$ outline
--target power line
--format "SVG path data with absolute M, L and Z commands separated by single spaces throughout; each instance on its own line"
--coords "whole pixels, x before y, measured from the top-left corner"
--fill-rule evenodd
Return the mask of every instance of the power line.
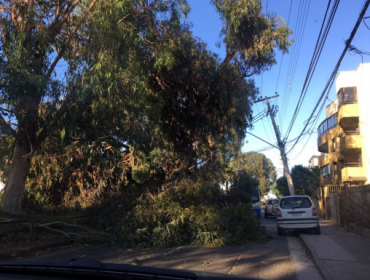
M 262 122 L 263 126 L 264 129 L 267 137 L 270 142 L 271 142 L 269 135 L 265 126 L 264 122 Z M 261 79 L 261 93 L 262 95 L 263 83 L 263 74 L 262 72 Z M 257 109 L 259 112 L 259 108 L 257 103 Z
M 275 92 L 277 92 L 280 76 L 281 69 L 284 56 L 284 54 L 283 52 L 281 57 L 280 64 L 278 75 L 278 78 L 277 79 Z M 290 3 L 289 13 L 288 17 L 287 26 L 289 26 L 290 19 L 292 6 L 293 0 L 291 0 Z M 279 120 L 280 128 L 282 131 L 282 126 L 281 115 L 279 111 Z
M 302 136 L 311 120 L 315 112 L 325 95 L 325 93 L 327 97 L 329 93 L 328 89 L 329 89 L 329 91 L 333 84 L 341 63 L 345 55 L 348 50 L 353 39 L 367 10 L 370 3 L 370 0 L 366 0 L 363 7 L 361 12 L 351 33 L 349 38 L 345 42 L 345 47 L 332 73 L 330 77 L 328 82 L 325 87 L 308 120 L 309 120 L 304 127 L 298 138 L 288 152 L 292 151 L 299 140 Z M 318 118 L 319 114 L 315 117 Z
M 280 149 L 278 147 L 272 144 L 257 136 L 249 132 L 246 132 L 249 134 L 262 141 L 266 143 L 275 148 Z
M 311 137 L 314 132 L 313 128 L 316 127 L 317 127 L 317 123 L 319 119 L 319 117 L 322 111 L 325 106 L 325 101 L 324 101 L 321 106 L 318 114 L 316 115 L 315 120 L 312 124 L 310 128 L 310 131 L 307 133 L 305 134 L 309 134 L 306 142 L 303 146 L 301 150 L 298 154 L 293 160 L 294 160 L 300 155 L 307 145 L 307 144 Z M 297 145 L 299 143 L 298 141 Z M 327 99 L 329 100 L 328 97 Z M 330 89 L 329 90 L 330 92 Z M 302 139 L 303 141 L 303 138 Z
M 365 19 L 369 19 L 370 17 L 369 15 L 367 18 L 366 16 L 363 20 L 364 23 L 366 27 L 370 30 L 370 27 L 366 24 Z
M 288 106 L 291 92 L 292 88 L 292 85 L 295 73 L 296 66 L 298 59 L 300 51 L 300 47 L 303 39 L 304 30 L 306 25 L 306 21 L 308 16 L 308 9 L 311 2 L 304 1 L 300 1 L 296 23 L 296 28 L 295 28 L 297 36 L 296 42 L 293 46 L 292 50 L 292 54 L 290 57 L 288 68 L 287 77 L 286 81 L 285 86 L 283 101 L 282 118 L 282 122 L 281 127 L 284 122 L 287 111 Z M 304 22 L 304 25 L 301 24 Z
M 306 11 L 304 15 L 303 14 L 302 22 L 304 22 L 301 32 L 300 36 L 300 40 L 298 42 L 298 50 L 296 53 L 295 59 L 293 63 L 293 69 L 291 77 L 291 83 L 293 84 L 295 76 L 296 69 L 300 52 L 305 31 L 306 24 L 308 16 L 308 13 L 311 1 L 310 0 L 306 2 L 307 4 L 307 8 L 305 8 Z
M 287 130 L 284 138 L 285 140 L 288 138 L 303 103 L 303 101 L 307 93 L 308 88 L 311 81 L 319 59 L 320 57 L 329 32 L 334 18 L 339 4 L 339 0 L 335 0 L 335 3 L 334 3 L 330 13 L 329 18 L 326 24 L 325 23 L 328 12 L 331 2 L 330 0 L 328 4 L 319 34 L 311 61 L 307 72 L 305 81 L 302 88 L 301 93 L 294 112 L 290 123 Z M 325 26 L 324 32 L 323 33 L 324 24 Z

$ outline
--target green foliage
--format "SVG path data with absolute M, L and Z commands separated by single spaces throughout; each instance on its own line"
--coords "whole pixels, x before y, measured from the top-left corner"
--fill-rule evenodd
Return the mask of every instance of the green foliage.
M 10 112 L 6 115 L 1 111 L 0 116 L 13 121 L 13 142 L 9 141 L 9 150 L 0 152 L 8 155 L 4 169 L 11 167 L 11 148 L 17 145 L 26 147 L 25 159 L 30 163 L 30 172 L 26 182 L 23 205 L 35 211 L 60 211 L 74 209 L 87 209 L 88 221 L 92 226 L 113 236 L 120 245 L 144 247 L 159 247 L 183 244 L 240 244 L 262 241 L 266 238 L 251 207 L 250 194 L 257 184 L 265 191 L 275 178 L 273 167 L 267 159 L 261 158 L 258 169 L 248 169 L 249 162 L 241 163 L 237 173 L 227 169 L 230 161 L 240 149 L 247 129 L 251 127 L 252 103 L 258 92 L 253 80 L 246 78 L 274 65 L 275 48 L 285 51 L 289 44 L 290 31 L 278 17 L 263 17 L 258 1 L 213 1 L 224 22 L 223 31 L 228 56 L 223 60 L 192 34 L 190 28 L 182 19 L 190 10 L 185 0 L 155 1 L 116 0 L 110 1 L 96 1 L 94 8 L 85 13 L 92 1 L 79 1 L 74 10 L 69 1 L 57 1 L 27 1 L 15 20 L 11 20 L 18 1 L 7 2 L 8 7 L 0 17 L 2 39 L 0 49 L 0 106 Z M 228 170 L 233 185 L 227 196 L 218 188 Z M 64 77 L 58 76 L 53 67 L 55 57 L 62 59 L 65 70 Z M 67 16 L 58 15 L 59 11 L 69 12 Z
M 292 168 L 292 177 L 295 188 L 301 192 L 310 196 L 315 196 L 316 194 L 316 190 L 319 188 L 320 184 L 320 174 L 319 169 L 317 166 L 312 168 L 305 167 L 301 165 L 297 165 Z
M 0 138 L 0 181 L 2 181 L 5 185 L 7 180 L 7 176 L 10 170 L 12 154 L 13 149 L 14 145 L 14 139 L 8 135 L 5 136 L 1 137 Z
M 291 174 L 296 194 L 306 194 L 314 198 L 317 194 L 317 190 L 320 185 L 320 172 L 318 167 L 309 168 L 301 165 L 297 165 L 292 168 Z M 276 187 L 273 188 L 273 193 L 279 197 L 286 195 L 289 195 L 289 191 L 287 183 L 286 177 L 280 177 L 276 182 Z
M 259 0 L 242 0 L 238 1 L 230 0 L 213 0 L 211 1 L 215 6 L 217 11 L 220 15 L 223 22 L 223 26 L 221 32 L 226 47 L 226 60 L 238 64 L 241 74 L 246 77 L 260 73 L 261 71 L 270 69 L 276 62 L 274 57 L 276 49 L 286 53 L 291 43 L 291 30 L 287 27 L 282 19 L 275 15 L 263 15 L 262 10 L 262 2 Z
M 252 209 L 250 201 L 246 196 L 241 197 L 237 195 L 245 191 L 241 190 L 229 196 L 222 192 L 218 185 L 209 183 L 199 183 L 189 180 L 183 180 L 175 186 L 153 194 L 149 192 L 142 195 L 128 205 L 112 203 L 99 205 L 88 209 L 89 221 L 90 225 L 113 234 L 117 243 L 131 247 L 165 247 L 185 244 L 208 245 L 229 245 L 244 244 L 252 242 L 258 242 L 266 240 L 267 236 L 262 233 L 259 222 Z
M 255 190 L 259 187 L 259 181 L 256 179 L 250 176 L 250 174 L 245 170 L 240 170 L 233 178 L 232 183 L 232 187 L 231 187 L 229 195 L 235 200 L 239 200 L 246 204 L 250 203 L 251 201 L 251 196 L 255 194 Z
M 286 177 L 284 175 L 284 177 L 277 178 L 276 185 L 273 189 L 273 193 L 278 197 L 286 196 L 290 195 L 290 193 L 289 191 Z M 294 185 L 294 180 L 293 183 Z
M 256 179 L 259 181 L 259 185 L 260 191 L 262 196 L 267 194 L 270 190 L 270 186 L 275 182 L 276 178 L 276 173 L 275 168 L 271 160 L 264 155 L 260 153 L 254 152 L 250 152 L 246 153 L 240 153 L 235 157 L 233 161 L 233 165 L 236 170 L 245 170 L 251 177 Z

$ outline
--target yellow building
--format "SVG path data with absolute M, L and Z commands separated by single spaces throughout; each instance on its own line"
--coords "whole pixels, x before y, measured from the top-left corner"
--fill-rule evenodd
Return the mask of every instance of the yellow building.
M 331 104 L 326 107 L 326 119 L 318 126 L 318 149 L 321 153 L 319 160 L 319 166 L 322 177 L 321 187 L 340 185 L 345 185 L 353 187 L 366 184 L 370 184 L 370 176 L 369 172 L 370 160 L 370 63 L 366 63 L 359 65 L 355 71 L 344 71 L 339 73 L 336 79 L 336 85 L 337 97 Z M 324 192 L 321 194 L 325 197 L 326 191 L 323 187 Z

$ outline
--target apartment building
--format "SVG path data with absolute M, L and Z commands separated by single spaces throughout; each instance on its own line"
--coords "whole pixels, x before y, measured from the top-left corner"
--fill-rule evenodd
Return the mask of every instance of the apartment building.
M 337 96 L 326 108 L 326 119 L 322 121 L 318 128 L 318 149 L 321 154 L 319 161 L 319 166 L 322 176 L 321 187 L 337 185 L 344 185 L 354 187 L 366 184 L 370 184 L 370 174 L 369 174 L 370 162 L 370 63 L 366 63 L 359 65 L 355 71 L 343 71 L 339 73 L 336 79 L 336 88 Z M 326 191 L 322 194 L 325 196 Z
M 320 156 L 315 155 L 311 157 L 308 162 L 309 163 L 308 167 L 314 167 L 319 166 L 319 160 Z

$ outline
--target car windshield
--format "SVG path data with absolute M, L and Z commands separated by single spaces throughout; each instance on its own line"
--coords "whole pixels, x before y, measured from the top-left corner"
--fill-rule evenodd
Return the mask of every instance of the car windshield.
M 284 198 L 280 200 L 280 207 L 283 209 L 305 208 L 310 208 L 312 205 L 311 200 L 307 197 L 291 197 L 287 198 Z

